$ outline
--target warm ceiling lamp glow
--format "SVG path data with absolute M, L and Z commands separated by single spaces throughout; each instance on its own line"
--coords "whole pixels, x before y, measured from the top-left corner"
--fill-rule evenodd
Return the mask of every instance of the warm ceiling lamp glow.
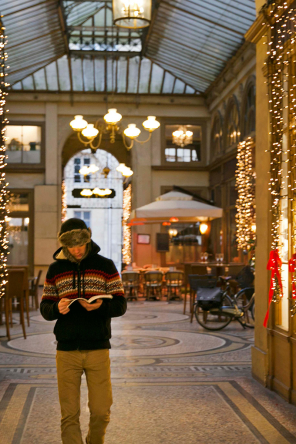
M 176 217 L 171 217 L 170 220 L 170 222 L 177 222 L 180 220 Z
M 169 234 L 172 238 L 173 237 L 177 236 L 178 232 L 178 230 L 176 229 L 169 229 Z
M 96 187 L 93 191 L 93 194 L 101 196 L 101 197 L 112 194 L 112 190 L 108 189 L 109 188 L 105 189 L 101 189 Z
M 129 124 L 127 128 L 124 130 L 124 134 L 128 137 L 132 139 L 134 139 L 139 136 L 139 135 L 141 132 L 141 130 L 136 127 L 136 124 Z
M 149 26 L 151 21 L 151 8 L 152 0 L 113 0 L 113 12 L 114 24 L 120 27 L 134 29 L 140 29 Z
M 148 116 L 146 122 L 145 120 L 142 124 L 146 131 L 152 132 L 156 129 L 159 128 L 160 124 L 156 119 L 156 116 Z
M 98 172 L 100 168 L 96 165 L 94 164 L 92 164 L 88 167 L 89 173 L 93 174 L 97 172 L 97 170 Z
M 122 115 L 117 112 L 117 109 L 109 109 L 107 114 L 104 117 L 105 122 L 112 125 L 116 125 L 122 118 Z
M 205 223 L 201 223 L 199 227 L 200 232 L 201 234 L 205 234 L 208 228 L 208 225 Z
M 80 192 L 81 196 L 88 197 L 92 196 L 93 192 L 92 190 L 88 189 L 84 189 Z
M 97 136 L 99 132 L 98 129 L 94 128 L 94 124 L 88 124 L 86 128 L 81 131 L 82 135 L 88 139 L 92 139 Z
M 172 224 L 169 222 L 163 222 L 162 225 L 165 226 L 169 226 Z
M 129 177 L 133 175 L 133 171 L 128 167 L 125 167 L 121 172 L 124 177 Z
M 188 131 L 186 127 L 185 126 L 181 126 L 178 130 L 173 132 L 172 135 L 172 142 L 176 145 L 182 147 L 193 143 L 193 133 L 192 131 Z
M 81 131 L 85 128 L 87 127 L 87 121 L 83 119 L 83 116 L 81 115 L 78 115 L 74 116 L 74 121 L 73 119 L 70 123 L 71 128 L 75 131 Z

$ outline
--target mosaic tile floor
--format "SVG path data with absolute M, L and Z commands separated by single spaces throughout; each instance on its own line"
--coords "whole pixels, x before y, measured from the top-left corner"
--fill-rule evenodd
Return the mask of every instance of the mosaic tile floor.
M 183 315 L 182 302 L 133 302 L 128 304 L 128 311 L 125 316 L 112 321 L 113 334 L 111 356 L 114 403 L 112 407 L 111 422 L 107 430 L 106 444 L 147 444 L 268 443 L 277 444 L 296 443 L 296 407 L 290 405 L 251 378 L 251 346 L 253 342 L 253 330 L 243 330 L 239 324 L 233 323 L 221 332 L 211 333 L 205 331 L 194 322 L 190 324 L 188 316 Z M 55 338 L 52 332 L 54 323 L 45 321 L 38 312 L 31 311 L 31 327 L 27 329 L 28 337 L 24 341 L 16 317 L 11 341 L 6 341 L 4 327 L 0 325 L 0 444 L 52 444 L 61 443 L 59 426 L 60 414 L 57 390 L 55 362 Z M 88 416 L 86 383 L 83 379 L 81 405 L 81 426 L 84 436 L 87 431 Z

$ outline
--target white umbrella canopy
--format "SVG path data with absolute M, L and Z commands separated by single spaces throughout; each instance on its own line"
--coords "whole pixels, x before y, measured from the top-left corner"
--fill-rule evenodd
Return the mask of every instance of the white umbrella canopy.
M 139 222 L 154 223 L 158 223 L 164 221 L 168 221 L 172 218 L 176 218 L 180 221 L 186 221 L 190 222 L 195 221 L 204 221 L 222 217 L 223 211 L 222 209 L 193 199 L 194 197 L 178 191 L 172 191 L 158 197 L 156 201 L 132 211 L 129 221 L 135 223 Z

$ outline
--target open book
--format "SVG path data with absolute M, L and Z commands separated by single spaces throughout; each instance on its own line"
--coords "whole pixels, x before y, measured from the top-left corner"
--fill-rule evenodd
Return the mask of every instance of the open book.
M 68 307 L 74 302 L 80 299 L 81 300 L 83 300 L 90 304 L 94 301 L 98 299 L 104 299 L 104 298 L 108 299 L 112 299 L 113 297 L 114 296 L 110 295 L 104 294 L 106 295 L 100 295 L 92 296 L 90 299 L 86 299 L 81 297 L 73 299 L 65 299 L 69 301 Z

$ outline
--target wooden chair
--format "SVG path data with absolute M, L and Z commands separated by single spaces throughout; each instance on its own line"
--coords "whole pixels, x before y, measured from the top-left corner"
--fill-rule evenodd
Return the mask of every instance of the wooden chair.
M 29 289 L 29 297 L 31 296 L 36 309 L 37 311 L 39 307 L 38 294 L 38 290 L 40 279 L 42 274 L 42 270 L 39 270 L 37 277 L 36 277 L 31 281 L 31 285 Z
M 7 267 L 8 271 L 8 272 L 13 271 L 24 270 L 25 276 L 25 306 L 27 317 L 27 325 L 30 326 L 29 306 L 29 277 L 28 266 L 23 266 L 19 265 L 19 266 L 14 265 L 12 266 L 10 265 Z
M 24 318 L 24 301 L 26 300 L 27 288 L 27 274 L 25 268 L 20 268 L 18 269 L 14 268 L 12 269 L 8 269 L 8 281 L 6 285 L 5 298 L 5 315 L 6 329 L 8 340 L 10 340 L 10 328 L 9 324 L 10 322 L 12 327 L 12 316 L 13 302 L 16 300 L 19 306 L 20 316 L 20 322 L 22 326 L 23 334 L 24 338 L 26 339 L 25 323 Z
M 191 312 L 190 322 L 192 323 L 194 311 L 194 304 L 196 295 L 198 288 L 207 288 L 216 287 L 217 285 L 217 277 L 213 275 L 188 275 L 188 279 L 190 287 L 190 314 Z
M 182 299 L 181 296 L 181 289 L 184 284 L 184 272 L 182 271 L 169 271 L 165 274 L 167 293 L 167 300 L 169 301 L 172 297 Z M 179 296 L 178 294 L 179 291 Z
M 122 272 L 122 281 L 126 298 L 129 299 L 138 299 L 138 293 L 140 277 L 140 273 L 137 271 L 126 271 Z
M 146 298 L 148 301 L 152 292 L 152 298 L 156 300 L 157 294 L 161 300 L 162 287 L 163 273 L 160 271 L 147 271 L 144 276 L 145 280 Z

